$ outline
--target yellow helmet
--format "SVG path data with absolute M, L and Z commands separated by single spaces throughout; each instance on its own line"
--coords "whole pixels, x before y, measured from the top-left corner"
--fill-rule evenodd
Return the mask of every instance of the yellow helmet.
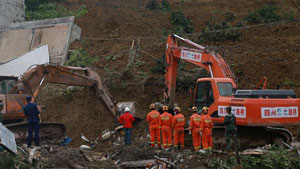
M 155 109 L 156 108 L 155 104 L 151 104 L 150 107 L 150 109 Z
M 198 108 L 195 106 L 192 107 L 192 112 L 198 112 Z
M 168 111 L 168 106 L 164 105 L 162 108 L 162 111 Z
M 202 110 L 204 113 L 208 113 L 209 109 L 208 107 L 204 106 L 202 109 Z
M 174 110 L 176 111 L 177 110 L 178 112 L 182 112 L 181 111 L 180 107 L 175 107 Z

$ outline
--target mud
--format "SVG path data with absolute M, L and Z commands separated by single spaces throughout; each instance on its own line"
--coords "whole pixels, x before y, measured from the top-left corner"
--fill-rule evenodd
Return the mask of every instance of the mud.
M 86 16 L 78 18 L 74 21 L 82 28 L 82 40 L 72 43 L 70 49 L 85 48 L 91 56 L 99 56 L 99 61 L 93 64 L 92 68 L 98 72 L 102 79 L 104 79 L 111 93 L 116 101 L 136 101 L 140 108 L 140 112 L 145 118 L 148 111 L 149 104 L 163 99 L 162 91 L 164 80 L 163 74 L 154 73 L 150 70 L 156 63 L 156 59 L 164 56 L 166 36 L 162 33 L 171 29 L 170 18 L 170 13 L 165 11 L 151 11 L 144 8 L 148 0 L 116 0 L 112 1 L 102 0 L 67 0 L 61 4 L 70 9 L 76 9 L 83 4 L 87 5 L 88 12 Z M 239 89 L 254 88 L 263 76 L 268 77 L 268 88 L 272 89 L 277 88 L 295 90 L 298 96 L 300 95 L 300 86 L 299 82 L 300 72 L 299 50 L 300 46 L 300 22 L 292 22 L 252 28 L 242 29 L 242 36 L 240 41 L 233 42 L 229 41 L 218 43 L 208 43 L 202 45 L 211 47 L 217 51 L 225 58 L 239 79 Z M 43 121 L 52 122 L 61 122 L 65 124 L 67 129 L 67 135 L 73 139 L 70 147 L 78 148 L 83 142 L 80 138 L 80 133 L 93 140 L 104 130 L 108 129 L 113 130 L 119 123 L 106 110 L 91 90 L 84 88 L 76 88 L 70 91 L 66 87 L 58 85 L 48 85 L 42 89 L 38 102 L 46 107 L 42 115 Z M 173 10 L 182 10 L 193 23 L 195 32 L 201 32 L 207 21 L 211 20 L 212 15 L 218 21 L 222 20 L 225 12 L 235 12 L 236 20 L 240 20 L 250 12 L 265 3 L 272 3 L 283 6 L 283 8 L 295 10 L 293 4 L 289 1 L 283 4 L 279 1 L 262 0 L 246 1 L 233 0 L 215 1 L 209 0 L 191 1 L 173 0 L 171 4 Z M 141 140 L 146 141 L 148 131 L 147 122 L 143 120 L 133 129 L 134 146 L 130 148 L 126 147 L 113 147 L 113 141 L 101 142 L 96 151 L 113 152 L 121 150 L 120 155 L 115 155 L 123 160 L 136 160 L 150 158 L 155 152 L 140 144 Z M 190 103 L 189 90 L 179 90 L 176 94 L 176 100 L 182 108 L 184 115 L 189 119 L 188 108 Z M 131 70 L 129 74 L 124 73 L 128 62 L 129 50 L 133 40 L 138 48 L 135 60 L 135 68 Z M 198 167 L 198 162 L 201 158 L 195 155 L 187 155 L 185 164 L 193 168 Z M 186 38 L 197 40 L 199 33 L 192 35 L 185 35 Z M 118 72 L 111 84 L 110 79 L 114 78 L 113 72 Z M 185 64 L 189 68 L 198 68 L 190 64 Z M 116 167 L 108 163 L 106 167 Z M 295 16 L 299 18 L 299 11 Z M 122 135 L 117 135 L 116 138 Z

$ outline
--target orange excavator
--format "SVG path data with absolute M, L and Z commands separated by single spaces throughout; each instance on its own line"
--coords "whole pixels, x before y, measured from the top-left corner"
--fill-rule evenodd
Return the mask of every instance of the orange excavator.
M 10 123 L 12 122 L 21 121 L 25 118 L 24 113 L 22 108 L 26 105 L 26 96 L 32 96 L 34 101 L 35 100 L 43 84 L 50 83 L 78 86 L 88 87 L 95 91 L 96 95 L 101 101 L 108 112 L 112 114 L 117 118 L 123 112 L 125 107 L 129 107 L 135 117 L 138 118 L 135 102 L 121 102 L 117 103 L 113 98 L 97 73 L 88 68 L 60 66 L 46 64 L 44 65 L 37 65 L 30 69 L 21 76 L 18 81 L 15 82 L 11 79 L 6 79 L 6 83 L 2 83 L 2 92 L 0 95 L 0 104 L 3 104 L 2 116 L 4 122 L 10 122 L 4 125 L 14 133 L 18 142 L 26 140 L 27 128 L 26 123 Z M 41 123 L 40 135 L 42 140 L 57 139 L 62 138 L 64 135 L 66 130 L 64 125 L 60 123 L 49 123 Z
M 300 120 L 299 113 L 300 99 L 296 98 L 295 92 L 291 90 L 237 90 L 237 78 L 221 55 L 207 48 L 174 34 L 168 36 L 166 51 L 166 61 L 167 63 L 165 77 L 165 83 L 167 90 L 165 93 L 165 98 L 171 107 L 175 102 L 175 95 L 178 61 L 182 59 L 188 62 L 192 63 L 205 69 L 209 72 L 211 77 L 198 79 L 195 86 L 192 103 L 200 110 L 205 106 L 209 107 L 209 114 L 212 118 L 215 125 L 213 131 L 214 145 L 225 144 L 224 127 L 224 117 L 226 114 L 226 107 L 231 105 L 232 111 L 235 115 L 238 128 L 238 134 L 241 145 L 246 147 L 257 146 L 268 144 L 273 144 L 291 143 L 293 136 L 291 132 L 283 126 L 290 125 L 300 125 Z M 186 46 L 179 46 L 179 43 L 184 43 Z

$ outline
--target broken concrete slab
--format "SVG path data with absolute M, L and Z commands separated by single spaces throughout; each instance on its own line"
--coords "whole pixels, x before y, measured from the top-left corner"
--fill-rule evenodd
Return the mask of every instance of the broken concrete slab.
M 50 62 L 55 64 L 62 65 L 65 63 L 69 46 L 72 41 L 79 38 L 81 33 L 81 29 L 74 25 L 74 16 L 68 17 L 49 19 L 35 21 L 15 23 L 11 24 L 4 25 L 0 25 L 0 63 L 4 63 L 23 55 L 28 52 L 34 50 L 42 45 L 47 44 L 49 49 Z M 74 27 L 74 34 L 72 31 L 73 25 Z
M 10 61 L 4 64 L 0 65 L 0 76 L 9 76 L 18 77 L 28 70 L 31 66 L 39 64 L 44 64 L 49 63 L 49 56 L 48 47 L 49 46 L 45 45 L 28 53 L 27 53 L 24 55 Z
M 14 134 L 1 123 L 0 124 L 0 145 L 4 146 L 4 148 L 8 150 L 10 152 L 16 154 L 17 152 L 17 148 L 15 140 Z

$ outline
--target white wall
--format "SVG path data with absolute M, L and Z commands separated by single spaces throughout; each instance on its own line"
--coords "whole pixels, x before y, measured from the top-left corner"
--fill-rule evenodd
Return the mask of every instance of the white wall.
M 0 76 L 13 76 L 18 77 L 28 70 L 28 68 L 32 66 L 32 65 L 49 63 L 49 56 L 48 47 L 49 46 L 45 45 L 32 51 L 22 56 L 8 62 L 2 65 L 0 65 Z

